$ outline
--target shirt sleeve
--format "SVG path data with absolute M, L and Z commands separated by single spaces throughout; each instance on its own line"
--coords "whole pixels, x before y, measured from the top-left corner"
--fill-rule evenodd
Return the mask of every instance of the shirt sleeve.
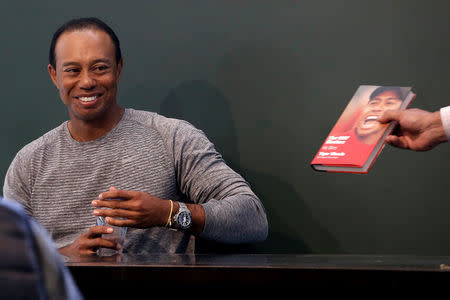
M 18 152 L 9 167 L 6 174 L 4 183 L 3 188 L 3 194 L 5 198 L 11 199 L 20 203 L 23 207 L 28 215 L 32 216 L 32 210 L 30 204 L 30 185 L 29 174 L 30 170 L 25 162 L 29 161 L 23 154 L 23 150 Z
M 440 109 L 440 112 L 443 125 L 445 132 L 446 132 L 447 140 L 450 141 L 450 106 L 448 106 Z
M 173 158 L 177 180 L 181 191 L 188 199 L 194 203 L 202 205 L 205 211 L 205 226 L 203 231 L 200 235 L 201 237 L 219 242 L 233 244 L 258 242 L 266 239 L 268 232 L 268 223 L 266 213 L 262 203 L 252 190 L 248 182 L 239 174 L 228 165 L 203 132 L 186 121 L 162 118 L 162 121 L 168 123 L 160 127 L 164 132 L 165 138 L 170 154 Z

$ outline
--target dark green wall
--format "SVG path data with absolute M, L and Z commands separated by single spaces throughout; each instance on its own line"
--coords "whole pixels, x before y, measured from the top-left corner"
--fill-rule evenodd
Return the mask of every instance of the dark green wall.
M 150 110 L 186 119 L 203 129 L 232 166 L 246 177 L 267 208 L 271 230 L 268 240 L 253 249 L 259 252 L 450 255 L 450 199 L 449 195 L 450 145 L 445 144 L 427 153 L 408 152 L 386 147 L 368 175 L 316 173 L 308 165 L 359 84 L 414 86 L 418 96 L 411 106 L 434 111 L 450 104 L 450 1 L 342 1 L 326 0 L 304 1 L 110 1 L 40 1 L 1 1 L 0 6 L 0 79 L 1 97 L 0 136 L 3 142 L 0 148 L 0 182 L 14 156 L 23 145 L 64 121 L 68 114 L 47 74 L 47 53 L 52 33 L 61 23 L 72 17 L 97 16 L 109 23 L 116 31 L 121 41 L 125 65 L 119 92 L 119 101 L 122 106 Z

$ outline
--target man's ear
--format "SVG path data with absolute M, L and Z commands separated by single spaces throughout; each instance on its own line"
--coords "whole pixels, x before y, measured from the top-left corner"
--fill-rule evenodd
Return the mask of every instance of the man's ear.
M 51 78 L 54 84 L 57 88 L 58 90 L 59 88 L 56 76 L 56 71 L 50 63 L 48 66 L 48 71 Z
M 118 63 L 117 68 L 117 81 L 119 81 L 121 76 L 123 65 L 123 59 L 122 57 Z

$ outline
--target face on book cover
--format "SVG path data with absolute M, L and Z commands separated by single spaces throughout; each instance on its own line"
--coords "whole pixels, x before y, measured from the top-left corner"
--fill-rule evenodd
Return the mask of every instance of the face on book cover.
M 381 136 L 384 130 L 387 126 L 387 124 L 382 124 L 377 121 L 377 118 L 382 115 L 385 110 L 395 110 L 399 109 L 402 103 L 401 96 L 394 90 L 386 90 L 369 100 L 362 112 L 359 119 L 356 124 L 355 131 L 356 135 L 361 142 L 368 144 L 375 144 Z

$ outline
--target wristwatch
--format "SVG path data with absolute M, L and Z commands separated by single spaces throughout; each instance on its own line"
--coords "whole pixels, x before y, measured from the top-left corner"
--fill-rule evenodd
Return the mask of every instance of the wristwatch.
M 181 202 L 178 202 L 179 206 L 179 208 L 178 212 L 174 215 L 173 219 L 173 223 L 176 229 L 183 231 L 184 231 L 190 228 L 192 224 L 192 219 L 191 214 L 185 203 Z

